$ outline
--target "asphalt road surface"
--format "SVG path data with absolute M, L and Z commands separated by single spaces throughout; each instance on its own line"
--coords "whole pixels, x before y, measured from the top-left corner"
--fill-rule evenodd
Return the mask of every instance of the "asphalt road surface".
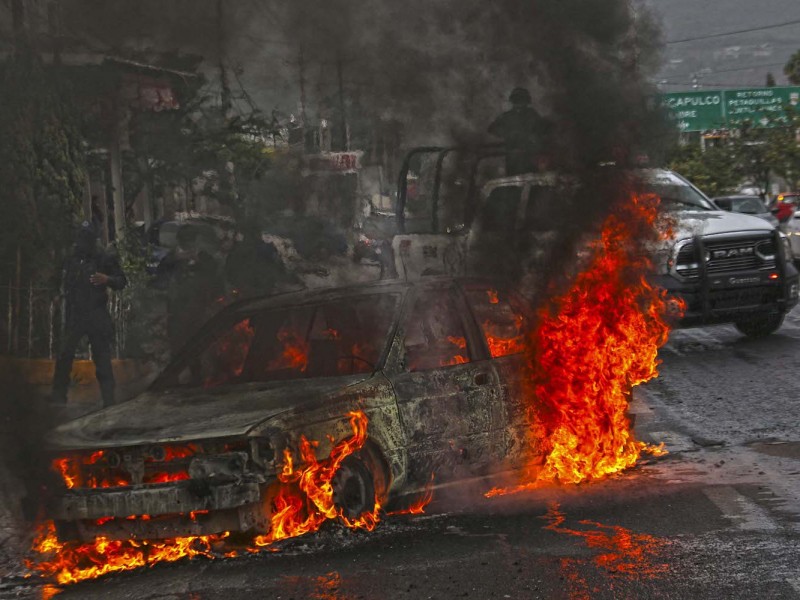
M 397 598 L 421 599 L 478 598 L 692 598 L 800 598 L 800 369 L 800 310 L 794 310 L 779 333 L 762 340 L 747 340 L 728 326 L 674 332 L 662 353 L 661 378 L 637 390 L 632 408 L 638 437 L 649 442 L 666 442 L 670 455 L 648 460 L 620 476 L 595 484 L 537 490 L 489 500 L 482 497 L 486 482 L 453 488 L 438 496 L 423 517 L 392 517 L 371 533 L 350 532 L 332 526 L 315 535 L 290 541 L 278 551 L 233 559 L 187 561 L 109 577 L 65 588 L 58 598 L 71 599 L 237 600 L 254 598 L 347 600 Z M 42 597 L 42 588 L 9 585 L 0 595 Z

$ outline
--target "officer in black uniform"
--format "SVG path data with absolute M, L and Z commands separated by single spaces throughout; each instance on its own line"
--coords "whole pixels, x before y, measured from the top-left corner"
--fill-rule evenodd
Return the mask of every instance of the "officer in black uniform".
M 120 290 L 126 286 L 127 280 L 117 258 L 99 248 L 96 234 L 90 223 L 84 222 L 78 232 L 72 255 L 67 259 L 64 272 L 64 291 L 66 303 L 65 334 L 61 350 L 56 362 L 53 384 L 52 402 L 66 405 L 71 370 L 76 348 L 84 336 L 88 337 L 104 407 L 114 404 L 114 379 L 111 360 L 111 346 L 113 338 L 113 323 L 107 307 L 107 289 Z
M 509 97 L 512 108 L 498 117 L 488 128 L 489 133 L 503 139 L 506 146 L 506 175 L 510 176 L 536 171 L 535 160 L 542 150 L 544 139 L 548 133 L 549 124 L 531 105 L 532 99 L 527 89 L 519 87 L 512 91 Z

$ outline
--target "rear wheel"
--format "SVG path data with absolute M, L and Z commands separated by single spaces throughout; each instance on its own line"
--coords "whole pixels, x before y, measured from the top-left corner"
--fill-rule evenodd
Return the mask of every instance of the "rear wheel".
M 373 511 L 377 500 L 375 485 L 375 478 L 366 463 L 359 456 L 351 455 L 343 461 L 332 480 L 334 505 L 341 510 L 343 516 L 349 519 L 356 519 L 365 514 Z
M 779 314 L 757 315 L 735 322 L 735 326 L 740 332 L 749 337 L 756 338 L 764 337 L 771 334 L 779 329 L 783 322 L 784 318 L 784 314 Z

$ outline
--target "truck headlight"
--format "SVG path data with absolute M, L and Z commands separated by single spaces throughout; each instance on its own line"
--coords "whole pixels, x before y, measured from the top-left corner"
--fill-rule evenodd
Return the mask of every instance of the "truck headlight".
M 783 252 L 785 260 L 788 263 L 793 262 L 794 258 L 793 253 L 789 239 L 784 233 L 780 233 L 781 242 L 783 247 Z

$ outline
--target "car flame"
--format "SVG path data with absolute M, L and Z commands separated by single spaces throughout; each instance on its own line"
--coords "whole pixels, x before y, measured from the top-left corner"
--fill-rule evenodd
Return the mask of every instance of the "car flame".
M 539 312 L 538 325 L 530 340 L 528 391 L 539 405 L 539 410 L 532 411 L 532 432 L 537 439 L 544 440 L 546 458 L 543 466 L 533 458 L 526 472 L 527 481 L 515 487 L 493 489 L 487 493 L 488 497 L 529 489 L 546 482 L 573 483 L 602 478 L 634 466 L 644 451 L 657 456 L 666 453 L 663 445 L 656 447 L 636 440 L 627 413 L 630 389 L 657 376 L 657 350 L 666 342 L 670 328 L 665 318 L 682 310 L 682 306 L 648 282 L 647 274 L 652 271 L 651 261 L 642 246 L 642 239 L 656 236 L 659 199 L 652 195 L 634 195 L 605 219 L 600 238 L 592 246 L 590 259 L 565 292 Z

